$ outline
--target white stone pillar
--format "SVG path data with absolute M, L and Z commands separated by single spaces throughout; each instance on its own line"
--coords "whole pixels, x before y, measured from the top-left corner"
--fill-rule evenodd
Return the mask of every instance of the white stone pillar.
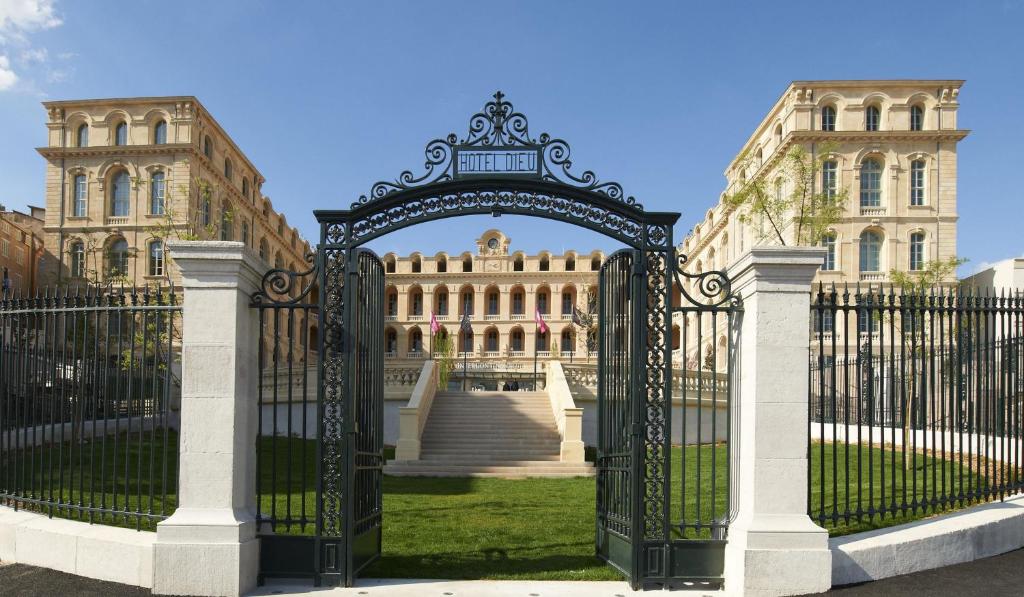
M 736 494 L 737 516 L 729 527 L 725 569 L 725 590 L 731 595 L 789 595 L 817 593 L 831 588 L 831 555 L 828 548 L 828 533 L 807 516 L 807 475 L 809 322 L 811 282 L 824 260 L 824 248 L 761 247 L 744 254 L 727 271 L 744 305 L 738 347 L 737 366 L 739 390 L 734 400 L 734 416 L 739 420 L 732 447 L 738 457 Z
M 255 520 L 255 482 L 258 372 L 256 355 L 259 330 L 259 314 L 249 306 L 251 295 L 258 287 L 263 269 L 258 258 L 240 242 L 169 241 L 170 256 L 181 273 L 181 283 L 184 290 L 182 337 L 182 388 L 178 508 L 172 516 L 157 525 L 157 541 L 154 547 L 154 593 L 182 595 L 240 595 L 256 587 L 259 549 Z

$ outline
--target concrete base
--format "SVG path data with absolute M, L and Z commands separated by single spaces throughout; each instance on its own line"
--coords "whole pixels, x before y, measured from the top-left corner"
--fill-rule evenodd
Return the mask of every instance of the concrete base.
M 1001 502 L 981 505 L 965 510 L 907 524 L 834 538 L 829 541 L 833 554 L 832 582 L 835 586 L 869 581 L 962 563 L 1001 554 L 1024 547 L 1024 495 Z
M 308 595 L 318 597 L 368 596 L 389 597 L 417 597 L 450 595 L 469 597 L 525 597 L 530 595 L 566 597 L 620 597 L 645 595 L 644 591 L 632 591 L 624 581 L 489 581 L 473 580 L 467 581 L 400 579 L 359 579 L 353 588 L 314 588 L 308 583 L 303 584 L 269 579 L 266 585 L 258 588 L 252 595 L 257 596 L 284 595 Z M 718 593 L 702 591 L 672 591 L 686 595 L 714 595 Z
M 562 441 L 560 445 L 560 461 L 565 462 L 570 462 L 583 463 L 585 460 L 585 444 L 581 441 Z
M 827 531 L 817 526 L 805 515 L 760 515 L 751 521 L 736 520 L 730 527 L 725 556 L 725 592 L 730 595 L 761 596 L 803 595 L 824 592 L 831 588 L 832 556 L 829 548 Z
M 158 524 L 157 541 L 154 547 L 154 573 L 153 592 L 159 594 L 202 596 L 240 596 L 256 588 L 259 561 L 259 543 L 255 535 L 256 526 L 250 513 L 237 513 L 226 510 L 208 510 L 182 508 L 166 520 Z
M 51 519 L 46 516 L 0 506 L 0 560 L 10 563 L 18 563 L 42 567 L 96 579 L 150 588 L 153 580 L 153 547 L 156 537 L 154 533 L 60 519 Z

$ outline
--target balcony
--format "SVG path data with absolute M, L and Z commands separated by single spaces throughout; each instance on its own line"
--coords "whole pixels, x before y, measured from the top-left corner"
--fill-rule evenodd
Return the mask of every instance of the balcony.
M 493 321 L 501 319 L 501 318 L 500 314 L 486 314 L 485 316 L 485 320 L 489 321 Z
M 525 357 L 525 351 L 521 350 L 512 350 L 509 352 L 509 356 L 514 358 Z
M 386 315 L 385 316 L 385 321 L 396 321 L 397 319 L 397 315 L 393 314 L 388 314 Z
M 413 359 L 421 359 L 425 358 L 426 354 L 423 350 L 416 349 L 418 350 L 411 350 L 407 353 L 406 357 Z
M 551 357 L 551 351 L 549 350 L 540 350 L 536 352 L 536 356 L 539 358 Z
M 127 216 L 107 216 L 106 219 L 106 225 L 113 226 L 124 226 L 129 224 L 130 218 Z
M 397 358 L 397 351 L 386 351 L 384 354 L 385 359 L 393 359 Z
M 524 313 L 512 313 L 510 317 L 511 320 L 524 320 L 526 317 Z
M 413 313 L 408 316 L 409 321 L 423 321 L 425 317 L 423 313 Z
M 445 321 L 449 320 L 449 315 L 446 313 L 437 313 L 439 314 L 435 314 L 435 318 L 439 321 Z
M 497 358 L 501 356 L 500 351 L 485 351 L 483 355 L 486 358 Z
M 885 216 L 887 211 L 885 207 L 868 207 L 862 206 L 860 209 L 860 214 L 863 216 Z
M 861 281 L 868 282 L 883 282 L 886 278 L 886 274 L 883 272 L 861 272 L 859 278 Z
M 561 351 L 561 357 L 564 358 L 572 359 L 575 355 L 575 351 L 568 351 L 565 350 Z

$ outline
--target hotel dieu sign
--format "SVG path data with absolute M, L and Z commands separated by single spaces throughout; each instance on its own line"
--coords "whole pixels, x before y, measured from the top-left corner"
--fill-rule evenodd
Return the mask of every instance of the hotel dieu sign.
M 454 173 L 456 178 L 469 178 L 477 176 L 516 176 L 541 178 L 541 148 L 524 147 L 490 147 L 486 148 L 474 147 L 456 147 L 454 151 Z

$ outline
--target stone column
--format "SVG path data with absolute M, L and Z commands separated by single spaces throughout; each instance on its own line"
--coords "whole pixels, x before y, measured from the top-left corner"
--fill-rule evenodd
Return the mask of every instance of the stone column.
M 733 401 L 739 429 L 733 431 L 733 448 L 737 463 L 738 488 L 732 499 L 737 503 L 737 518 L 730 524 L 725 567 L 726 592 L 739 595 L 788 595 L 817 593 L 831 588 L 831 561 L 827 531 L 815 525 L 807 515 L 807 476 L 809 316 L 811 281 L 824 259 L 824 248 L 761 247 L 744 254 L 727 271 L 744 303 L 738 347 L 738 394 Z
M 240 242 L 169 241 L 170 256 L 180 271 L 184 291 L 182 337 L 182 386 L 178 507 L 173 515 L 157 525 L 157 541 L 154 547 L 154 593 L 182 595 L 240 595 L 256 587 L 259 551 L 255 519 L 255 483 L 258 373 L 256 356 L 259 327 L 258 312 L 249 307 L 251 294 L 258 288 L 263 268 L 258 258 Z

